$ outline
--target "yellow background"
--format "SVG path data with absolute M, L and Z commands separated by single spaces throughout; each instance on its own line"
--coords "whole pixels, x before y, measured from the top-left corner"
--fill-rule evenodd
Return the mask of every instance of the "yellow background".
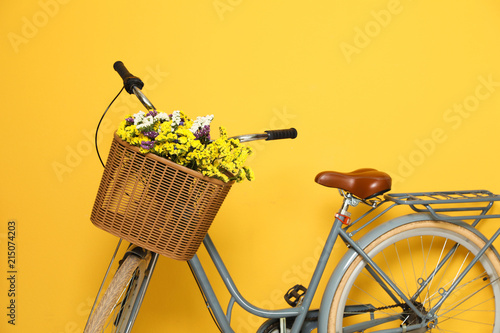
M 281 295 L 296 283 L 308 284 L 314 261 L 340 200 L 336 191 L 315 185 L 314 176 L 322 170 L 350 171 L 362 167 L 380 168 L 394 176 L 394 191 L 448 190 L 485 188 L 500 193 L 498 145 L 500 136 L 500 5 L 496 0 L 458 1 L 373 0 L 369 1 L 266 1 L 262 0 L 148 1 L 124 1 L 34 0 L 0 3 L 0 77 L 2 152 L 0 175 L 0 287 L 0 332 L 43 332 L 66 333 L 82 331 L 92 301 L 117 240 L 93 226 L 88 219 L 102 171 L 92 145 L 95 126 L 105 108 L 122 85 L 111 64 L 121 59 L 132 73 L 146 81 L 144 91 L 160 111 L 184 110 L 190 116 L 216 114 L 215 126 L 224 125 L 232 135 L 283 127 L 297 127 L 298 139 L 255 144 L 256 154 L 250 163 L 256 174 L 255 182 L 234 186 L 210 232 L 244 297 L 260 306 L 286 307 Z M 161 257 L 136 325 L 136 332 L 217 332 L 185 263 Z M 17 326 L 7 325 L 7 221 L 17 221 Z M 112 108 L 100 133 L 100 149 L 106 155 L 113 129 L 122 118 L 141 109 L 134 97 L 123 93 Z M 260 321 L 236 309 L 233 324 L 238 333 L 255 331 Z M 496 221 L 483 224 L 486 234 L 497 225 Z M 215 280 L 216 291 L 223 291 L 220 281 Z M 225 308 L 228 297 L 224 292 L 221 299 Z M 333 263 L 341 257 L 340 251 L 333 256 Z

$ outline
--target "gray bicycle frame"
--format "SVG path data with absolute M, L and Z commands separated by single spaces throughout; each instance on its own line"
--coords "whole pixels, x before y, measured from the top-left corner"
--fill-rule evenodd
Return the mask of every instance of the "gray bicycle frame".
M 477 234 L 485 240 L 486 244 L 450 287 L 442 296 L 441 300 L 425 314 L 416 307 L 411 300 L 416 298 L 420 290 L 409 299 L 373 261 L 363 249 L 374 240 L 395 227 L 417 221 L 437 219 L 437 214 L 432 212 L 426 213 L 407 215 L 392 220 L 369 232 L 357 242 L 352 239 L 353 233 L 349 233 L 342 226 L 342 221 L 336 217 L 323 249 L 307 290 L 301 302 L 297 307 L 278 310 L 265 310 L 251 304 L 242 296 L 238 290 L 209 235 L 205 237 L 203 243 L 231 296 L 226 314 L 223 310 L 197 255 L 190 259 L 189 263 L 212 311 L 218 324 L 224 333 L 235 333 L 230 326 L 232 309 L 235 303 L 251 314 L 265 318 L 294 318 L 294 323 L 290 333 L 307 333 L 315 329 L 316 325 L 304 325 L 304 321 L 308 312 L 331 253 L 338 237 L 341 237 L 350 249 L 341 260 L 331 276 L 324 293 L 319 313 L 318 326 L 318 333 L 326 333 L 331 302 L 345 271 L 357 256 L 361 256 L 366 263 L 367 270 L 390 296 L 397 302 L 399 296 L 422 320 L 422 324 L 407 326 L 397 329 L 382 330 L 378 332 L 395 333 L 414 330 L 423 327 L 434 317 L 435 313 L 472 267 L 486 251 L 500 234 L 500 229 L 488 240 L 473 227 L 465 223 L 455 222 Z M 126 326 L 125 333 L 130 332 L 153 272 L 159 254 L 153 253 L 147 274 L 141 286 L 139 297 L 133 306 L 131 320 Z M 380 324 L 394 320 L 397 316 L 374 320 L 358 325 L 351 332 L 361 331 Z M 133 92 L 148 110 L 155 110 L 154 106 L 138 88 L 134 87 Z M 266 139 L 266 134 L 252 134 L 252 135 L 236 137 L 242 142 Z M 361 229 L 368 225 L 397 204 L 394 204 L 367 222 Z M 434 271 L 436 272 L 441 268 L 452 253 L 453 248 Z M 345 198 L 341 212 L 347 211 L 350 201 Z M 378 205 L 358 219 L 358 221 L 369 213 L 379 206 Z M 487 218 L 482 215 L 475 218 Z M 423 284 L 432 278 L 432 274 Z
M 203 243 L 231 296 L 226 315 L 224 312 L 197 255 L 194 256 L 189 262 L 198 281 L 207 299 L 208 304 L 212 310 L 217 321 L 223 332 L 234 332 L 230 326 L 231 314 L 232 309 L 235 302 L 248 312 L 254 315 L 265 318 L 284 318 L 295 317 L 291 332 L 296 333 L 300 332 L 314 296 L 338 235 L 341 230 L 341 223 L 337 218 L 327 239 L 312 277 L 308 289 L 303 298 L 301 305 L 291 308 L 276 310 L 270 310 L 262 309 L 251 304 L 240 294 L 225 265 L 209 235 L 206 236 Z M 309 326 L 307 332 L 312 331 L 315 327 Z
M 499 228 L 489 240 L 475 228 L 477 221 L 471 225 L 444 215 L 439 215 L 434 212 L 419 212 L 415 214 L 403 215 L 386 222 L 368 232 L 357 241 L 352 238 L 355 234 L 369 225 L 391 209 L 400 204 L 395 203 L 383 210 L 366 222 L 365 218 L 381 205 L 385 201 L 374 206 L 348 226 L 343 227 L 341 214 L 337 214 L 318 261 L 307 290 L 297 307 L 277 310 L 268 310 L 257 307 L 248 302 L 240 293 L 209 235 L 205 236 L 203 243 L 211 259 L 231 296 L 226 312 L 223 310 L 197 255 L 189 260 L 192 271 L 220 328 L 226 333 L 234 332 L 230 325 L 232 311 L 235 303 L 251 314 L 268 319 L 293 318 L 294 322 L 290 333 L 308 333 L 317 328 L 319 333 L 326 333 L 328 329 L 328 321 L 332 301 L 342 278 L 347 269 L 357 257 L 361 256 L 366 265 L 366 269 L 393 300 L 397 304 L 402 300 L 421 320 L 420 324 L 385 330 L 381 330 L 376 332 L 395 333 L 409 331 L 426 326 L 428 322 L 433 320 L 437 311 L 479 259 L 488 249 L 492 249 L 495 255 L 500 257 L 492 245 L 500 234 Z M 395 228 L 411 223 L 427 220 L 451 220 L 460 227 L 467 229 L 484 240 L 485 244 L 449 288 L 441 293 L 441 299 L 424 314 L 412 302 L 445 264 L 452 255 L 456 248 L 452 248 L 443 258 L 427 278 L 421 282 L 421 287 L 409 298 L 373 261 L 364 249 L 376 239 Z M 346 244 L 349 249 L 337 265 L 324 291 L 320 307 L 318 320 L 305 322 L 306 317 L 310 311 L 310 307 L 334 246 L 339 236 Z M 146 275 L 142 283 L 139 287 L 139 295 L 132 306 L 130 318 L 120 333 L 130 333 L 141 304 L 158 258 L 158 254 L 153 253 L 146 271 Z M 400 313 L 395 315 L 371 320 L 343 329 L 344 333 L 362 331 L 400 318 Z M 345 197 L 343 206 L 339 212 L 345 213 L 352 202 Z M 355 306 L 354 311 L 370 311 L 371 305 Z M 486 209 L 480 219 L 500 217 L 496 215 L 486 215 Z M 363 220 L 363 225 L 352 231 L 347 231 L 356 224 Z
M 226 313 L 225 314 L 197 255 L 190 259 L 189 263 L 198 282 L 206 298 L 209 307 L 214 314 L 217 323 L 224 333 L 235 333 L 230 325 L 232 309 L 235 303 L 239 304 L 243 309 L 252 314 L 260 317 L 269 319 L 276 318 L 294 318 L 294 322 L 291 333 L 310 332 L 317 327 L 316 323 L 311 323 L 303 324 L 329 258 L 339 234 L 348 237 L 346 233 L 341 228 L 342 222 L 336 218 L 322 251 L 307 291 L 304 296 L 300 305 L 296 307 L 278 310 L 268 310 L 257 307 L 248 302 L 239 292 L 232 278 L 209 235 L 205 236 L 203 243 L 212 260 L 227 288 L 231 296 Z M 141 286 L 141 297 L 139 297 L 133 306 L 131 319 L 123 333 L 130 333 L 144 296 L 145 290 L 151 278 L 158 255 L 154 252 L 152 255 L 152 264 L 148 268 L 148 273 Z
M 387 222 L 372 230 L 359 240 L 354 242 L 351 234 L 342 228 L 342 221 L 336 218 L 328 236 L 307 290 L 300 305 L 296 307 L 276 310 L 269 310 L 260 308 L 253 305 L 244 298 L 239 291 L 209 235 L 205 237 L 203 243 L 211 259 L 231 296 L 225 313 L 212 287 L 204 269 L 197 255 L 188 261 L 217 323 L 224 333 L 235 333 L 230 324 L 233 307 L 235 302 L 246 311 L 256 316 L 268 319 L 279 318 L 294 318 L 294 323 L 290 333 L 307 333 L 317 328 L 319 333 L 326 333 L 331 302 L 345 271 L 357 256 L 361 256 L 367 264 L 368 271 L 389 295 L 398 303 L 398 296 L 422 319 L 422 323 L 396 329 L 382 330 L 378 332 L 396 333 L 424 327 L 445 300 L 486 250 L 491 247 L 492 243 L 500 234 L 500 229 L 488 240 L 473 227 L 466 223 L 460 222 L 454 222 L 478 235 L 486 241 L 486 245 L 481 249 L 475 258 L 447 291 L 443 293 L 441 301 L 424 314 L 410 302 L 418 296 L 419 291 L 409 299 L 373 261 L 363 249 L 377 238 L 394 228 L 413 222 L 437 219 L 431 214 L 423 213 L 400 216 Z M 350 248 L 337 265 L 324 291 L 321 305 L 319 311 L 319 318 L 317 323 L 304 322 L 334 246 L 339 235 Z M 133 315 L 125 333 L 130 332 L 136 315 L 139 310 L 145 290 L 151 277 L 158 254 L 153 254 L 152 265 L 148 268 L 148 273 L 141 287 L 141 296 L 134 305 Z M 361 323 L 347 332 L 355 332 L 395 320 L 397 315 Z M 394 206 L 390 206 L 365 224 L 363 228 L 384 214 Z M 448 255 L 442 261 L 435 270 L 437 272 L 446 262 Z M 432 278 L 432 273 L 427 279 Z
M 332 275 L 323 295 L 323 300 L 319 312 L 318 333 L 327 333 L 327 321 L 333 296 L 348 264 L 352 262 L 356 256 L 361 256 L 367 264 L 368 271 L 384 289 L 398 303 L 397 296 L 423 320 L 421 324 L 408 326 L 397 329 L 383 330 L 379 332 L 402 332 L 423 327 L 434 317 L 435 313 L 446 299 L 500 234 L 500 229 L 488 240 L 473 227 L 463 222 L 455 222 L 477 234 L 487 242 L 446 292 L 444 292 L 440 301 L 425 313 L 418 309 L 411 300 L 417 298 L 419 291 L 409 299 L 404 293 L 373 261 L 363 249 L 370 243 L 381 235 L 398 226 L 418 221 L 435 219 L 432 214 L 422 213 L 406 215 L 390 221 L 369 232 L 366 236 L 357 242 L 353 240 L 348 232 L 342 228 L 342 222 L 336 218 L 325 244 L 307 290 L 301 303 L 298 307 L 276 310 L 269 310 L 258 308 L 247 301 L 240 293 L 209 235 L 204 238 L 204 245 L 219 274 L 231 296 L 226 314 L 223 310 L 204 270 L 199 259 L 196 255 L 189 261 L 196 277 L 206 297 L 207 302 L 223 332 L 234 332 L 230 325 L 232 308 L 235 302 L 251 314 L 264 318 L 287 318 L 294 317 L 294 323 L 290 333 L 311 332 L 316 326 L 303 324 L 308 312 L 335 243 L 339 236 L 347 243 L 350 249 Z M 358 331 L 379 325 L 385 322 L 393 321 L 395 316 L 389 317 L 367 322 L 357 326 L 353 332 Z M 424 286 L 444 264 L 451 254 L 449 252 L 431 275 L 423 282 Z M 368 224 L 393 207 L 391 206 L 371 220 Z

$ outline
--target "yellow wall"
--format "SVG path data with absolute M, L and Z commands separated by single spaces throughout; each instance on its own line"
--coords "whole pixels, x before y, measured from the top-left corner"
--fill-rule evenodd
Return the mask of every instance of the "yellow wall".
M 340 202 L 336 192 L 314 184 L 315 174 L 326 169 L 348 171 L 361 167 L 375 167 L 393 175 L 395 191 L 445 190 L 485 188 L 500 193 L 498 145 L 500 134 L 500 5 L 496 0 L 455 1 L 372 0 L 368 1 L 259 1 L 229 0 L 185 1 L 124 1 L 33 0 L 1 2 L 0 8 L 0 86 L 3 154 L 0 171 L 0 287 L 0 332 L 42 332 L 69 333 L 82 331 L 93 298 L 117 239 L 92 226 L 89 216 L 102 170 L 90 141 L 100 115 L 122 85 L 111 64 L 119 59 L 146 82 L 145 92 L 159 109 L 169 111 L 180 109 L 193 116 L 211 114 L 233 134 L 294 126 L 300 132 L 296 141 L 258 143 L 252 165 L 258 179 L 234 187 L 210 232 L 244 296 L 258 305 L 286 306 L 280 296 L 295 283 L 307 284 L 311 272 L 311 264 L 327 232 L 333 211 Z M 137 324 L 137 332 L 216 332 L 185 263 L 161 258 Z M 16 221 L 16 326 L 8 323 L 7 222 Z M 131 96 L 121 95 L 102 129 L 100 146 L 105 155 L 115 126 L 123 116 L 141 109 Z M 255 331 L 258 320 L 236 310 L 234 321 L 239 333 Z

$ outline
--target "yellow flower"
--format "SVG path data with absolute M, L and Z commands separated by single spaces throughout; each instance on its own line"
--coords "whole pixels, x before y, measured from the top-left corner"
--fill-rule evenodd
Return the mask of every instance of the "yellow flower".
M 248 167 L 243 167 L 244 172 L 245 170 L 246 178 L 251 181 L 252 179 L 253 181 L 255 177 L 254 174 L 253 170 Z
M 201 146 L 201 142 L 198 140 L 193 140 L 189 142 L 190 146 L 195 149 Z
M 173 133 L 169 132 L 166 136 L 167 140 L 170 142 L 172 142 L 176 140 L 177 139 L 177 135 Z
M 166 141 L 167 141 L 167 136 L 163 133 L 159 134 L 154 140 L 157 142 L 162 143 Z
M 159 125 L 159 129 L 161 133 L 170 133 L 171 131 L 171 127 L 172 121 L 165 121 Z
M 134 115 L 130 115 L 118 125 L 117 135 L 125 141 L 139 148 L 142 154 L 150 152 L 169 159 L 176 163 L 187 166 L 208 176 L 227 181 L 234 180 L 238 182 L 245 179 L 252 180 L 254 176 L 250 168 L 244 166 L 245 161 L 252 153 L 251 149 L 243 145 L 237 140 L 227 138 L 227 130 L 223 127 L 219 127 L 220 137 L 208 143 L 206 135 L 198 139 L 192 131 L 197 130 L 196 122 L 187 117 L 183 112 L 174 111 L 171 116 L 161 112 L 153 117 L 153 122 L 146 127 L 142 126 L 141 131 L 134 125 L 132 119 L 139 123 L 144 117 L 144 112 L 140 112 Z M 206 116 L 203 121 L 208 121 L 208 127 L 212 118 Z M 144 144 L 143 140 L 149 142 L 154 141 L 154 144 Z M 156 137 L 151 133 L 143 134 L 152 131 L 157 133 Z

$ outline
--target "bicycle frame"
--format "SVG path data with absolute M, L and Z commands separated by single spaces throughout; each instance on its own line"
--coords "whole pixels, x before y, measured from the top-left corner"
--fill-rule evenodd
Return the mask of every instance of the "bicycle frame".
M 265 318 L 280 318 L 295 317 L 291 333 L 310 332 L 316 327 L 320 333 L 326 332 L 326 319 L 321 319 L 328 315 L 331 304 L 322 304 L 320 311 L 320 318 L 319 325 L 304 325 L 304 320 L 310 309 L 311 304 L 335 243 L 339 236 L 347 245 L 355 256 L 360 255 L 367 264 L 367 270 L 393 299 L 397 303 L 401 300 L 415 312 L 422 320 L 421 324 L 401 328 L 401 333 L 405 330 L 417 329 L 425 326 L 427 322 L 433 318 L 436 312 L 485 251 L 490 248 L 494 241 L 500 234 L 500 229 L 488 240 L 475 259 L 466 267 L 462 273 L 442 296 L 440 301 L 425 313 L 424 313 L 413 304 L 412 300 L 416 299 L 420 293 L 433 277 L 445 264 L 452 254 L 453 249 L 445 255 L 436 268 L 422 284 L 422 288 L 409 298 L 404 293 L 373 261 L 363 249 L 365 245 L 363 241 L 357 242 L 352 239 L 352 234 L 347 232 L 347 228 L 342 228 L 342 222 L 337 215 L 333 224 L 302 302 L 298 307 L 276 310 L 269 310 L 261 309 L 249 303 L 239 292 L 211 239 L 208 234 L 204 241 L 204 245 L 226 286 L 231 296 L 227 310 L 225 314 L 213 290 L 202 266 L 197 256 L 190 260 L 195 276 L 207 298 L 208 305 L 213 309 L 215 318 L 224 332 L 234 332 L 230 326 L 231 314 L 234 303 L 238 304 L 246 311 L 254 315 Z M 420 220 L 433 219 L 433 214 L 424 214 L 406 215 L 382 226 L 379 231 L 373 231 L 368 238 L 373 239 L 386 232 L 391 224 L 400 225 Z M 333 295 L 336 289 L 339 280 L 343 274 L 343 266 L 339 265 L 340 269 L 335 271 L 331 278 L 334 283 L 329 283 L 325 291 L 325 295 Z M 365 326 L 357 329 L 366 329 L 395 319 L 389 316 L 372 322 L 367 322 Z M 371 223 L 396 205 L 392 205 L 374 218 L 366 223 L 365 226 Z M 475 230 L 472 226 L 463 223 L 464 227 Z M 331 301 L 331 297 L 327 296 L 323 300 Z M 497 217 L 483 215 L 481 217 Z M 487 210 L 482 213 L 486 214 Z
M 310 309 L 311 304 L 335 243 L 339 236 L 354 249 L 355 252 L 363 257 L 376 272 L 381 276 L 383 280 L 377 279 L 380 285 L 389 284 L 394 292 L 399 296 L 421 317 L 426 317 L 411 302 L 404 294 L 368 256 L 358 244 L 354 242 L 348 233 L 342 227 L 342 221 L 336 218 L 327 239 L 312 277 L 306 293 L 300 306 L 293 308 L 274 310 L 269 310 L 258 308 L 247 301 L 239 292 L 232 278 L 209 235 L 206 236 L 203 243 L 211 259 L 231 296 L 226 314 L 223 310 L 198 257 L 195 255 L 189 262 L 211 309 L 213 312 L 218 324 L 224 332 L 234 332 L 230 326 L 232 308 L 235 302 L 239 305 L 246 311 L 254 315 L 265 318 L 281 318 L 296 317 L 290 333 L 309 332 L 318 327 L 316 323 L 307 325 L 303 327 L 305 318 Z M 326 332 L 326 326 L 317 332 Z M 385 287 L 387 292 L 391 293 L 389 288 Z M 367 328 L 375 325 L 371 324 L 367 324 Z M 325 312 L 322 308 L 319 313 Z M 334 285 L 328 287 L 334 289 Z
M 500 234 L 500 230 L 495 233 L 476 257 L 456 280 L 452 286 L 442 295 L 442 299 L 432 308 L 427 313 L 423 313 L 415 306 L 411 300 L 417 298 L 419 291 L 409 299 L 373 261 L 363 249 L 363 246 L 354 241 L 346 230 L 342 228 L 342 222 L 337 216 L 325 244 L 307 290 L 300 306 L 293 308 L 274 310 L 261 309 L 251 304 L 240 294 L 225 265 L 208 234 L 204 241 L 204 245 L 227 289 L 231 295 L 231 299 L 226 314 L 224 312 L 213 290 L 197 255 L 190 261 L 194 274 L 207 298 L 208 305 L 213 309 L 215 318 L 224 332 L 235 332 L 230 328 L 231 313 L 234 303 L 238 304 L 246 311 L 254 315 L 265 318 L 274 318 L 295 317 L 291 333 L 309 332 L 318 326 L 314 325 L 303 326 L 305 317 L 310 309 L 311 304 L 335 243 L 339 236 L 356 254 L 361 256 L 367 264 L 368 271 L 395 301 L 399 302 L 398 297 L 416 313 L 422 319 L 422 324 L 409 326 L 406 329 L 416 329 L 426 325 L 426 319 L 430 320 L 438 309 L 484 252 L 491 246 L 493 242 Z M 424 287 L 432 277 L 448 260 L 450 252 L 423 284 Z M 388 317 L 377 322 L 377 326 L 384 321 L 390 321 L 395 318 Z M 430 219 L 428 214 L 420 215 L 418 219 Z M 319 332 L 326 332 L 326 326 L 320 326 Z M 331 284 L 326 289 L 336 289 L 336 284 Z M 365 329 L 376 325 L 374 323 L 367 323 Z M 323 304 L 319 314 L 325 316 Z M 394 206 L 391 206 L 377 217 L 386 212 Z M 408 219 L 409 222 L 416 219 Z M 344 274 L 336 274 L 340 277 Z M 325 306 L 329 309 L 329 305 Z
M 230 325 L 232 312 L 235 303 L 253 315 L 267 319 L 294 318 L 294 323 L 290 333 L 305 333 L 317 328 L 319 333 L 326 333 L 331 303 L 334 294 L 346 268 L 357 256 L 361 256 L 367 264 L 367 270 L 397 304 L 401 299 L 422 319 L 422 323 L 395 330 L 389 332 L 395 332 L 420 328 L 425 326 L 446 299 L 453 291 L 473 265 L 488 248 L 492 248 L 492 243 L 500 234 L 500 229 L 488 240 L 478 255 L 442 296 L 441 300 L 426 313 L 422 313 L 412 302 L 418 295 L 435 273 L 441 269 L 449 258 L 453 249 L 445 256 L 423 284 L 421 290 L 417 291 L 412 297 L 408 298 L 374 262 L 363 249 L 375 239 L 394 227 L 417 221 L 433 219 L 433 215 L 429 213 L 420 213 L 401 216 L 385 223 L 372 230 L 356 242 L 352 237 L 356 232 L 370 224 L 398 204 L 393 204 L 368 221 L 354 232 L 349 232 L 347 227 L 343 228 L 341 217 L 337 214 L 320 256 L 306 292 L 303 297 L 302 301 L 297 307 L 274 310 L 262 309 L 250 303 L 242 296 L 225 265 L 210 236 L 207 234 L 203 242 L 205 248 L 231 296 L 227 309 L 224 311 L 197 254 L 189 262 L 194 275 L 219 326 L 224 333 L 235 333 Z M 319 311 L 319 320 L 315 322 L 305 322 L 306 315 L 312 311 L 310 307 L 334 246 L 339 237 L 345 242 L 349 250 L 340 261 L 332 275 L 323 294 L 323 299 Z M 361 330 L 366 329 L 394 320 L 393 316 L 366 322 L 356 328 Z M 147 288 L 158 255 L 154 254 L 152 259 L 153 265 L 148 270 L 148 275 L 144 282 Z M 479 233 L 475 228 L 465 223 L 455 222 L 475 232 Z M 351 226 L 373 211 L 384 201 L 356 220 Z M 134 305 L 134 313 L 137 314 L 142 297 L 138 304 Z M 368 310 L 369 306 L 357 306 L 359 310 Z M 144 295 L 145 287 L 143 287 L 142 296 Z M 345 204 L 340 211 L 344 211 Z
M 317 327 L 317 323 L 303 323 L 310 309 L 311 304 L 333 248 L 340 233 L 346 233 L 341 229 L 342 221 L 336 218 L 330 232 L 320 256 L 312 277 L 307 291 L 304 296 L 300 305 L 296 307 L 277 310 L 268 310 L 257 307 L 250 303 L 241 295 L 223 261 L 209 235 L 205 237 L 203 243 L 211 259 L 231 296 L 226 313 L 224 311 L 212 287 L 204 269 L 197 255 L 190 259 L 189 262 L 194 275 L 202 290 L 218 324 L 224 333 L 230 333 L 234 332 L 230 325 L 232 310 L 235 302 L 239 305 L 246 311 L 252 314 L 266 319 L 281 318 L 294 318 L 294 322 L 291 333 L 310 332 Z M 140 306 L 146 288 L 152 275 L 158 256 L 158 254 L 153 253 L 151 264 L 148 268 L 148 273 L 141 287 L 141 296 L 133 306 L 133 313 L 132 322 L 128 324 L 126 332 L 130 331 Z
M 209 235 L 206 236 L 203 243 L 228 290 L 231 295 L 231 299 L 228 307 L 227 314 L 225 314 L 211 286 L 208 278 L 197 256 L 193 257 L 189 262 L 198 281 L 204 293 L 218 323 L 224 332 L 234 332 L 230 326 L 231 314 L 232 308 L 235 302 L 248 312 L 254 315 L 265 318 L 279 318 L 296 317 L 291 332 L 296 333 L 300 332 L 305 318 L 310 308 L 311 303 L 320 281 L 332 250 L 340 231 L 341 221 L 336 219 L 320 256 L 318 264 L 315 269 L 307 291 L 305 294 L 301 305 L 294 308 L 290 308 L 277 310 L 267 310 L 259 308 L 251 304 L 241 295 L 236 286 L 222 260 Z M 316 327 L 309 327 L 309 332 Z
M 499 201 L 500 197 L 485 191 L 475 191 L 479 197 L 472 198 L 468 197 L 472 192 L 460 192 L 461 197 L 454 203 L 488 202 L 486 208 L 433 209 L 432 204 L 444 204 L 446 200 L 435 200 L 441 195 L 452 196 L 459 192 L 405 193 L 386 196 L 386 200 L 369 202 L 344 194 L 344 203 L 335 218 L 306 291 L 296 307 L 276 310 L 262 309 L 248 302 L 239 291 L 209 235 L 204 236 L 203 244 L 231 296 L 225 312 L 197 255 L 188 261 L 194 275 L 219 326 L 226 333 L 235 333 L 230 325 L 233 308 L 235 303 L 251 314 L 268 319 L 293 318 L 294 322 L 290 333 L 307 333 L 317 328 L 319 333 L 326 333 L 332 299 L 347 268 L 359 255 L 366 264 L 366 270 L 382 288 L 394 301 L 396 305 L 401 305 L 400 300 L 421 319 L 421 323 L 388 330 L 382 330 L 376 332 L 406 332 L 424 327 L 435 318 L 436 313 L 444 302 L 455 289 L 483 254 L 490 248 L 498 255 L 491 244 L 500 236 L 500 229 L 496 231 L 492 237 L 487 239 L 474 228 L 482 218 L 500 218 L 500 215 L 486 215 L 494 201 Z M 366 246 L 395 227 L 419 221 L 440 219 L 453 221 L 481 237 L 485 242 L 484 246 L 451 285 L 448 289 L 443 291 L 438 302 L 424 313 L 413 302 L 454 253 L 456 246 L 443 255 L 433 272 L 423 280 L 419 289 L 409 298 L 370 257 L 364 250 Z M 318 322 L 305 322 L 306 316 L 312 311 L 310 308 L 334 246 L 339 236 L 349 249 L 338 264 L 330 278 L 324 293 L 320 308 Z M 353 222 L 352 226 L 385 203 L 392 201 L 392 205 L 364 223 L 361 227 L 354 231 L 349 231 L 349 226 L 343 227 L 349 206 L 355 206 L 362 201 L 373 208 Z M 370 231 L 358 240 L 353 239 L 354 235 L 394 207 L 400 205 L 408 205 L 418 214 L 404 215 L 389 221 Z M 139 298 L 133 306 L 133 316 L 125 331 L 129 332 L 138 311 L 158 257 L 158 254 L 152 253 L 152 258 L 147 270 L 147 275 L 140 287 Z M 392 316 L 373 320 L 358 324 L 352 332 L 362 331 L 399 318 L 400 313 Z M 136 86 L 130 89 L 149 110 L 155 108 Z M 465 212 L 479 210 L 481 214 L 455 217 L 444 216 L 437 213 L 456 211 Z M 238 137 L 241 142 L 265 139 L 268 134 L 255 134 Z M 352 306 L 358 309 L 370 311 L 370 304 Z M 474 219 L 472 225 L 457 220 L 459 219 Z M 430 196 L 432 200 L 422 200 L 417 197 L 421 195 Z

